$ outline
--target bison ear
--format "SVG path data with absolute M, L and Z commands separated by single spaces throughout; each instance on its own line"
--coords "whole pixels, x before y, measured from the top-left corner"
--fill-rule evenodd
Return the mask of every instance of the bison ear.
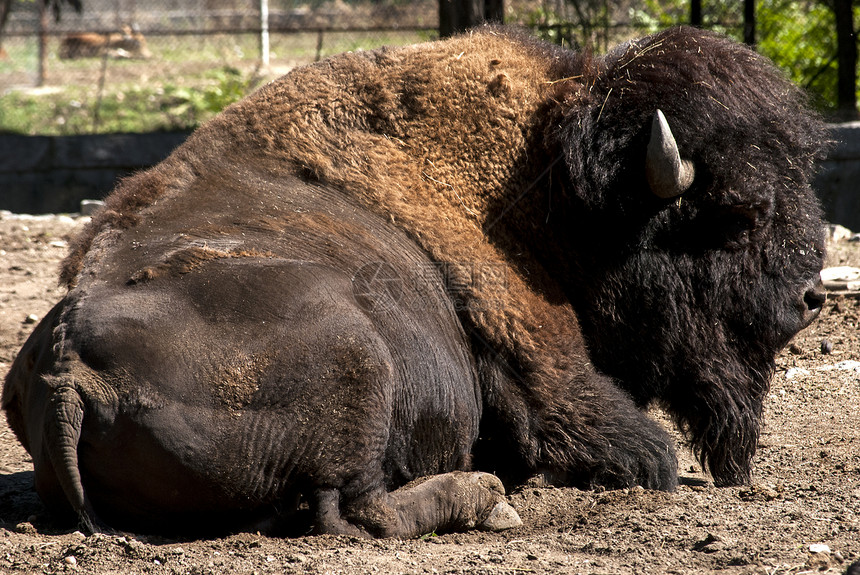
M 660 198 L 669 199 L 679 196 L 690 187 L 694 179 L 695 172 L 692 162 L 681 159 L 677 145 L 668 123 L 662 111 L 658 109 L 654 114 L 650 140 L 647 148 L 646 165 L 646 176 L 652 192 Z

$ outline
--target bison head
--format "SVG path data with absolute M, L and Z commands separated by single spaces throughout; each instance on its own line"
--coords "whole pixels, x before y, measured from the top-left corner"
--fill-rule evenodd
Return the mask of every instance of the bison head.
M 822 125 L 805 107 L 803 96 L 769 62 L 752 51 L 715 35 L 684 29 L 677 29 L 620 47 L 598 63 L 561 101 L 587 101 L 589 105 L 566 105 L 554 135 L 567 161 L 563 215 L 555 218 L 560 245 L 567 246 L 569 292 L 580 317 L 594 364 L 613 377 L 643 406 L 656 401 L 674 417 L 719 485 L 746 483 L 758 439 L 763 403 L 775 365 L 774 355 L 816 316 L 824 300 L 819 278 L 824 256 L 824 237 L 820 206 L 809 184 L 813 162 L 821 151 Z

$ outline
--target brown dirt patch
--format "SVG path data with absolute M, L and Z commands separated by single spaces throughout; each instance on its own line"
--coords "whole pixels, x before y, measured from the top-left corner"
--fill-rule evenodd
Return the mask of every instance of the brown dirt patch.
M 526 486 L 509 496 L 525 526 L 500 534 L 473 533 L 436 536 L 418 540 L 365 541 L 352 538 L 322 536 L 285 539 L 246 532 L 218 539 L 178 540 L 128 535 L 85 535 L 64 530 L 49 519 L 32 488 L 32 462 L 3 421 L 0 425 L 0 573 L 195 574 L 222 573 L 605 573 L 760 574 L 839 573 L 860 556 L 860 316 L 858 299 L 831 295 L 819 320 L 796 338 L 782 354 L 766 408 L 766 422 L 755 466 L 753 486 L 716 489 L 682 447 L 682 484 L 676 494 L 650 492 L 639 489 L 605 492 Z M 56 270 L 70 236 L 83 221 L 58 215 L 27 219 L 0 212 L 0 378 L 34 326 L 27 316 L 42 317 L 63 294 L 56 286 Z M 831 265 L 860 265 L 860 243 L 838 242 L 831 247 Z M 833 346 L 830 354 L 821 352 L 824 339 Z

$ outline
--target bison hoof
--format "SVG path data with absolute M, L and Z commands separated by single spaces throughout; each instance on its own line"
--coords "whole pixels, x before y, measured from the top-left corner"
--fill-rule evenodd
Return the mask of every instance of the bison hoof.
M 482 487 L 503 496 L 505 495 L 505 489 L 503 484 L 499 478 L 493 474 L 480 472 L 471 472 L 469 474 L 473 482 L 477 483 Z
M 523 524 L 516 510 L 506 502 L 502 501 L 493 508 L 488 517 L 477 526 L 480 529 L 488 531 L 501 531 L 520 526 Z
M 476 525 L 477 528 L 488 531 L 501 531 L 515 527 L 522 526 L 522 522 L 516 510 L 505 501 L 501 499 L 491 510 L 488 516 Z M 499 499 L 503 498 L 505 494 L 505 489 L 500 479 L 494 475 L 486 473 L 479 473 L 472 474 L 472 479 L 482 487 L 496 494 Z

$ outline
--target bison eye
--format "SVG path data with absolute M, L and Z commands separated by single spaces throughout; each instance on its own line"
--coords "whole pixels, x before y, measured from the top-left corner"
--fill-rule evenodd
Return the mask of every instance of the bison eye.
M 717 208 L 712 223 L 716 238 L 725 247 L 739 247 L 747 244 L 750 240 L 766 223 L 769 217 L 769 207 L 765 205 L 734 205 Z
M 687 239 L 685 243 L 688 248 L 706 250 L 740 249 L 748 244 L 768 222 L 770 215 L 770 211 L 767 205 L 739 204 L 726 206 L 714 205 L 702 206 L 694 218 L 688 221 L 687 225 L 683 226 Z

